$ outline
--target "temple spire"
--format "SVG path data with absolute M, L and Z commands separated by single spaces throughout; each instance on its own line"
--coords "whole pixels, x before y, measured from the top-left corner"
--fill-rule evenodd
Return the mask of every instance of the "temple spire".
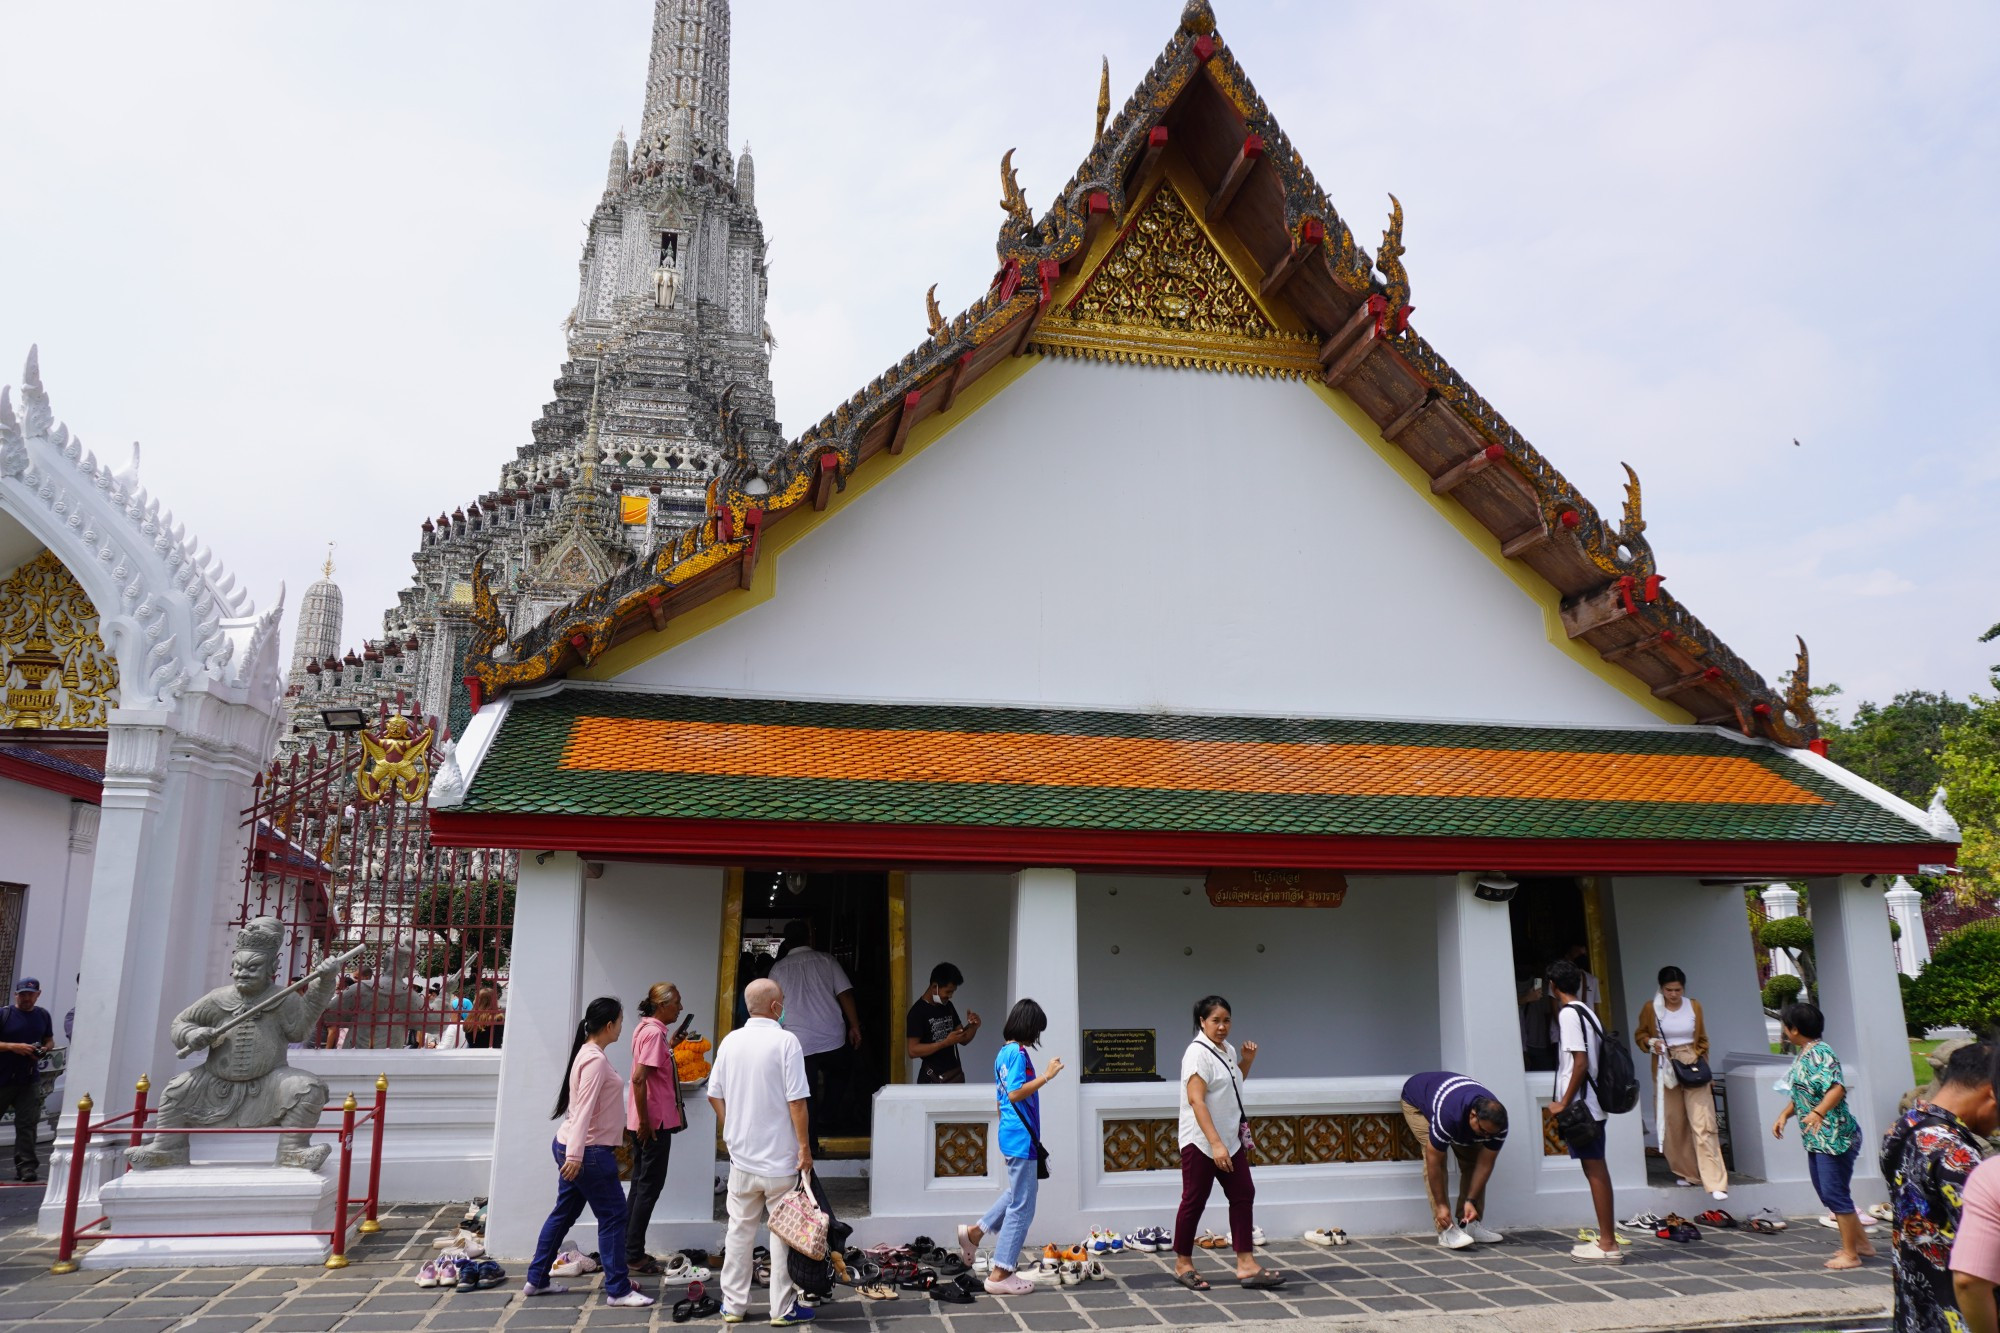
M 610 151 L 606 187 L 607 191 L 615 192 L 623 186 L 629 169 L 628 150 L 622 127 Z
M 642 160 L 657 157 L 684 162 L 703 161 L 727 171 L 730 11 L 728 0 L 655 0 L 655 15 L 646 86 L 646 100 L 637 149 Z

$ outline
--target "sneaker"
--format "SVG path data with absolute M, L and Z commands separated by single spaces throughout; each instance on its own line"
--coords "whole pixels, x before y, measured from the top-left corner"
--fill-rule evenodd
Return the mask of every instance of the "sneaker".
M 1437 1242 L 1440 1247 L 1452 1250 L 1460 1250 L 1474 1245 L 1477 1241 L 1455 1222 L 1437 1234 Z
M 1593 1241 L 1580 1243 L 1573 1247 L 1569 1253 L 1571 1258 L 1580 1262 L 1597 1263 L 1622 1264 L 1625 1258 L 1623 1249 L 1608 1251 L 1602 1249 Z
M 1084 1264 L 1078 1261 L 1064 1261 L 1060 1266 L 1059 1273 L 1061 1284 L 1065 1286 L 1079 1285 L 1086 1280 Z
M 604 1302 L 605 1306 L 625 1308 L 638 1308 L 649 1307 L 655 1304 L 655 1298 L 635 1288 L 618 1297 L 607 1297 Z
M 1620 1222 L 1619 1225 L 1649 1232 L 1655 1231 L 1663 1223 L 1664 1219 L 1656 1214 L 1648 1212 L 1640 1212 Z
M 1504 1242 L 1505 1236 L 1475 1220 L 1462 1226 L 1462 1230 L 1476 1242 L 1483 1244 L 1494 1244 Z
M 817 1315 L 813 1308 L 795 1302 L 787 1312 L 770 1320 L 770 1327 L 788 1327 L 812 1322 Z
M 1261 1247 L 1267 1243 L 1267 1238 L 1261 1227 L 1253 1224 L 1252 1239 L 1253 1246 Z
M 1317 1246 L 1330 1247 L 1345 1245 L 1348 1240 L 1347 1233 L 1338 1227 L 1320 1227 L 1308 1230 L 1303 1235 L 1304 1240 Z
M 421 1288 L 434 1288 L 439 1285 L 438 1263 L 433 1260 L 423 1263 L 415 1280 L 416 1285 Z
M 1014 1276 L 1028 1281 L 1038 1287 L 1062 1286 L 1062 1266 L 1060 1262 L 1045 1259 L 1016 1272 Z
M 1124 1248 L 1131 1251 L 1147 1253 L 1156 1252 L 1151 1242 L 1147 1239 L 1145 1231 L 1135 1231 L 1127 1234 L 1123 1237 Z
M 721 1315 L 722 1321 L 726 1324 L 737 1324 L 746 1322 L 748 1316 L 742 1312 L 724 1310 Z
M 1004 1296 L 1015 1296 L 1031 1294 L 1037 1289 L 1037 1284 L 1018 1273 L 1014 1273 L 1002 1278 L 987 1277 L 984 1283 L 984 1289 L 989 1295 Z

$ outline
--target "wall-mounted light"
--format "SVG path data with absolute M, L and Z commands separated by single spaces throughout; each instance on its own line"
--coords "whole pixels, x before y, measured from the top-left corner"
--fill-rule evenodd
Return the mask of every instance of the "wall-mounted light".
M 334 732 L 355 732 L 364 730 L 367 724 L 367 716 L 365 710 L 357 707 L 337 707 L 321 709 L 323 724 L 328 730 Z
M 1517 881 L 1503 874 L 1496 873 L 1479 876 L 1475 884 L 1475 897 L 1483 901 L 1498 903 L 1508 903 L 1515 895 L 1519 886 Z

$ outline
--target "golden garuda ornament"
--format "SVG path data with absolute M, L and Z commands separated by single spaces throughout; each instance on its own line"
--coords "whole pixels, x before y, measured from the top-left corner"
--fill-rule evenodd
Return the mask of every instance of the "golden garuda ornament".
M 420 738 L 411 738 L 409 718 L 399 714 L 389 719 L 379 740 L 365 732 L 359 734 L 365 758 L 357 776 L 357 787 L 362 800 L 373 803 L 380 800 L 393 791 L 408 803 L 421 802 L 427 794 L 431 779 L 427 758 L 434 733 L 426 728 Z

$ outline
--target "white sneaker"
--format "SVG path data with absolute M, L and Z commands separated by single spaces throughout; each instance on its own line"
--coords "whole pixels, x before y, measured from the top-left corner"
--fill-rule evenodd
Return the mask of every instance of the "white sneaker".
M 1623 1249 L 1608 1251 L 1602 1250 L 1594 1240 L 1577 1244 L 1570 1252 L 1570 1257 L 1580 1262 L 1595 1263 L 1621 1264 L 1625 1261 Z
M 1474 1241 L 1481 1244 L 1494 1244 L 1504 1242 L 1505 1237 L 1477 1220 L 1463 1225 L 1462 1230 Z
M 1454 1223 L 1438 1233 L 1437 1242 L 1443 1248 L 1457 1250 L 1469 1247 L 1476 1243 L 1475 1239 L 1460 1226 Z

